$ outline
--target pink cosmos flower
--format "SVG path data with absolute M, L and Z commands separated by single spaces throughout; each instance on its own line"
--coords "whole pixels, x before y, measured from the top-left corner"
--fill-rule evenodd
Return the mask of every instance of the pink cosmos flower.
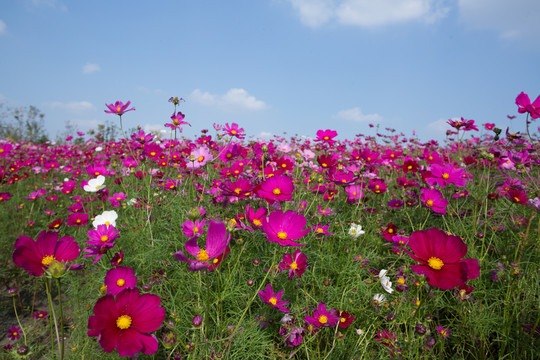
M 129 100 L 125 105 L 124 103 L 120 101 L 116 101 L 115 104 L 106 104 L 106 105 L 109 110 L 105 110 L 106 113 L 116 114 L 120 116 L 124 114 L 126 112 L 135 110 L 135 108 L 127 109 L 131 103 Z
M 495 124 L 493 123 L 485 123 L 484 126 L 485 129 L 488 130 L 493 130 L 495 128 Z
M 332 139 L 338 135 L 336 131 L 328 129 L 324 130 L 318 130 L 316 134 L 317 134 L 317 138 L 313 141 L 317 142 L 320 141 L 330 144 L 332 144 L 336 142 L 336 141 Z
M 317 225 L 312 227 L 313 232 L 317 235 L 319 236 L 323 236 L 327 235 L 330 236 L 335 234 L 328 231 L 329 227 L 328 223 L 327 225 L 317 224 Z
M 529 113 L 532 119 L 540 118 L 540 96 L 537 97 L 535 101 L 531 103 L 529 96 L 522 91 L 516 98 L 516 104 L 518 107 L 518 113 Z
M 259 229 L 261 229 L 265 218 L 267 213 L 267 209 L 265 208 L 259 208 L 256 212 L 249 204 L 247 205 L 246 206 L 246 214 L 245 214 L 248 221 L 254 226 Z
M 433 286 L 444 290 L 451 289 L 464 284 L 469 280 L 477 278 L 480 273 L 480 267 L 477 259 L 461 259 L 467 254 L 467 246 L 458 236 L 448 235 L 443 231 L 435 228 L 424 231 L 419 231 L 413 232 L 409 238 L 408 244 L 412 251 L 405 250 L 412 258 L 421 264 L 410 266 L 418 274 L 425 275 L 429 284 Z
M 80 227 L 87 224 L 88 222 L 88 214 L 82 213 L 73 213 L 68 216 L 67 221 L 67 225 L 70 226 L 75 226 Z
M 108 271 L 104 280 L 104 284 L 107 289 L 107 294 L 116 295 L 126 288 L 135 288 L 137 284 L 137 278 L 134 274 L 134 271 L 130 267 L 118 266 Z
M 289 300 L 281 300 L 284 290 L 284 289 L 280 290 L 276 295 L 271 285 L 272 284 L 267 284 L 266 289 L 258 292 L 258 296 L 266 303 L 284 313 L 289 313 L 290 309 L 284 307 L 289 304 Z
M 187 219 L 182 225 L 182 230 L 185 236 L 189 238 L 196 237 L 200 237 L 204 232 L 204 227 L 206 223 L 206 222 L 203 218 L 201 222 L 201 220 L 197 219 L 194 221 Z
M 155 353 L 158 348 L 158 340 L 152 333 L 160 327 L 165 318 L 165 310 L 160 305 L 161 300 L 157 295 L 151 294 L 139 295 L 139 289 L 126 289 L 115 296 L 107 295 L 99 299 L 93 309 L 95 315 L 88 317 L 88 337 L 97 336 L 100 344 L 106 353 L 110 353 L 116 348 L 119 355 L 131 357 L 140 352 L 147 355 Z
M 68 262 L 76 259 L 80 253 L 80 246 L 75 242 L 73 237 L 63 237 L 58 240 L 58 232 L 41 231 L 35 242 L 32 238 L 25 236 L 20 236 L 15 243 L 14 250 L 12 257 L 15 264 L 21 267 L 31 275 L 36 276 L 41 276 L 53 261 L 62 262 Z
M 10 340 L 12 341 L 16 340 L 20 338 L 22 332 L 20 328 L 15 326 L 13 326 L 8 330 L 7 331 L 8 335 L 7 335 Z
M 300 250 L 296 250 L 293 255 L 289 254 L 283 254 L 283 261 L 279 263 L 279 268 L 283 270 L 289 270 L 288 280 L 296 276 L 300 278 L 308 266 L 307 262 L 307 258 L 305 254 L 303 254 Z
M 263 230 L 267 236 L 267 240 L 271 242 L 276 242 L 282 246 L 303 246 L 308 244 L 301 244 L 291 241 L 301 238 L 311 231 L 310 227 L 304 230 L 307 222 L 306 218 L 302 215 L 290 210 L 289 210 L 284 213 L 281 211 L 273 211 L 263 223 Z
M 450 331 L 442 326 L 437 326 L 436 329 L 439 334 L 445 339 L 449 337 L 450 333 Z
M 190 254 L 196 258 L 196 260 L 188 259 L 181 250 L 177 251 L 174 255 L 177 260 L 189 263 L 190 264 L 189 271 L 196 271 L 206 269 L 212 264 L 221 261 L 217 258 L 224 253 L 230 240 L 231 236 L 222 222 L 211 221 L 207 231 L 206 248 L 200 248 L 197 243 L 197 237 L 194 237 L 188 240 L 185 245 L 185 250 Z
M 435 189 L 422 188 L 421 191 L 421 200 L 424 205 L 439 214 L 446 214 L 447 210 L 446 209 L 447 204 L 448 206 L 448 201 L 444 198 L 442 196 L 441 192 Z
M 437 184 L 443 188 L 448 184 L 453 184 L 458 187 L 465 187 L 467 182 L 466 173 L 462 168 L 456 168 L 451 164 L 444 164 L 444 166 L 437 164 L 433 164 L 430 170 L 432 175 L 426 179 L 426 183 L 432 186 L 435 184 Z
M 191 169 L 197 169 L 203 166 L 208 162 L 212 160 L 213 158 L 212 154 L 206 146 L 201 146 L 201 147 L 193 149 L 190 154 L 189 161 L 186 161 L 186 166 Z
M 313 311 L 313 316 L 308 316 L 310 315 L 305 316 L 304 320 L 317 328 L 322 327 L 334 327 L 340 319 L 339 313 L 336 309 L 331 309 L 327 310 L 326 305 L 322 302 L 320 302 L 317 309 Z
M 165 124 L 165 127 L 169 127 L 173 130 L 178 129 L 181 133 L 183 129 L 182 129 L 181 125 L 187 124 L 187 125 L 191 126 L 188 122 L 184 121 L 185 116 L 183 113 L 179 112 L 177 113 L 172 115 L 171 118 L 171 123 L 169 123 Z
M 227 122 L 223 128 L 224 131 L 228 133 L 229 136 L 238 138 L 239 139 L 244 139 L 245 137 L 244 129 L 243 128 L 239 128 L 238 124 L 234 123 L 233 122 L 230 126 Z
M 358 203 L 362 198 L 364 196 L 363 187 L 361 184 L 354 184 L 356 185 L 352 185 L 345 187 L 345 192 L 347 193 L 348 197 L 347 202 L 350 203 Z
M 292 200 L 292 195 L 294 191 L 294 187 L 293 180 L 289 177 L 285 175 L 280 175 L 274 176 L 268 178 L 260 184 L 259 188 L 257 191 L 257 195 L 262 198 L 269 202 L 282 201 L 288 201 Z

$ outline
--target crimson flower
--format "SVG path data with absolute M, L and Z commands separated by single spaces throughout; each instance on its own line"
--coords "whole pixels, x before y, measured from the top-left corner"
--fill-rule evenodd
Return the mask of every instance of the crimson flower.
M 306 218 L 302 215 L 290 210 L 289 210 L 284 213 L 281 211 L 273 211 L 263 223 L 263 230 L 267 236 L 267 240 L 271 242 L 276 242 L 282 246 L 303 246 L 308 244 L 300 244 L 293 241 L 292 240 L 300 239 L 312 230 L 310 228 L 304 229 L 307 222 Z
M 137 284 L 137 278 L 134 274 L 134 271 L 130 267 L 118 266 L 117 267 L 110 269 L 107 273 L 104 280 L 104 284 L 107 290 L 107 294 L 116 295 L 126 288 L 135 288 Z
M 151 294 L 139 295 L 139 289 L 125 289 L 116 296 L 107 295 L 99 299 L 93 309 L 95 315 L 88 318 L 88 337 L 97 336 L 100 344 L 106 353 L 111 353 L 115 348 L 120 356 L 132 356 L 140 352 L 144 354 L 154 354 L 158 348 L 158 339 L 152 333 L 160 327 L 165 318 L 165 310 L 160 305 L 161 300 L 157 295 Z
M 344 311 L 340 313 L 339 327 L 342 328 L 346 328 L 350 325 L 351 325 L 355 318 L 355 317 L 349 314 L 348 312 Z
M 135 110 L 135 108 L 127 109 L 131 103 L 129 100 L 125 105 L 124 103 L 120 101 L 116 101 L 115 104 L 106 104 L 106 105 L 109 110 L 105 110 L 106 113 L 110 113 L 119 115 L 120 116 L 124 114 L 126 112 Z
M 63 237 L 58 240 L 58 232 L 41 231 L 35 242 L 32 238 L 25 236 L 20 236 L 15 243 L 14 250 L 12 257 L 15 264 L 27 271 L 30 275 L 37 276 L 41 276 L 53 261 L 62 262 L 68 262 L 77 258 L 80 253 L 80 246 L 75 242 L 73 237 Z
M 196 260 L 188 259 L 181 250 L 177 251 L 174 255 L 177 260 L 189 263 L 190 264 L 189 271 L 196 271 L 209 268 L 211 265 L 220 262 L 220 257 L 225 252 L 231 237 L 224 224 L 220 222 L 211 221 L 207 231 L 206 248 L 200 248 L 197 243 L 198 237 L 194 237 L 188 240 L 185 244 L 185 250 L 190 254 L 196 258 Z
M 300 250 L 296 250 L 293 255 L 289 254 L 283 254 L 283 261 L 279 263 L 279 268 L 283 270 L 289 270 L 288 280 L 289 279 L 293 278 L 296 274 L 300 279 L 305 270 L 309 266 L 307 263 L 307 259 L 306 255 L 301 252 Z
M 412 251 L 405 250 L 412 258 L 421 264 L 410 266 L 418 274 L 425 275 L 429 284 L 433 286 L 444 290 L 451 289 L 464 284 L 469 280 L 477 278 L 480 273 L 480 267 L 477 259 L 461 259 L 467 254 L 467 246 L 458 236 L 448 235 L 443 231 L 435 228 L 424 231 L 419 231 L 413 232 L 409 238 L 408 244 Z
M 282 312 L 286 313 L 290 312 L 290 309 L 283 307 L 289 304 L 289 300 L 281 300 L 284 290 L 284 289 L 280 290 L 276 295 L 271 285 L 272 284 L 268 284 L 265 289 L 258 292 L 258 296 L 266 303 L 277 309 Z

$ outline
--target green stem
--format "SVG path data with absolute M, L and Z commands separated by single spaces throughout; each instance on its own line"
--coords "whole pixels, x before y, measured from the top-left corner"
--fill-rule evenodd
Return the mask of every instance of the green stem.
M 45 279 L 48 304 L 49 310 L 52 316 L 51 317 L 51 354 L 54 360 L 55 356 L 54 355 L 54 340 L 52 327 L 52 323 L 54 323 L 54 326 L 60 353 L 61 353 L 61 348 L 59 335 L 57 323 L 56 316 L 52 299 L 50 286 L 50 281 L 49 279 Z
M 64 358 L 64 321 L 62 302 L 61 282 L 60 279 L 57 279 L 58 291 L 59 304 L 60 314 L 61 337 L 61 360 L 65 359 Z
M 15 296 L 13 296 L 13 304 L 16 317 L 18 324 L 23 334 L 24 340 L 24 344 L 27 345 L 27 341 L 25 332 L 23 326 L 22 326 L 18 315 L 16 303 Z

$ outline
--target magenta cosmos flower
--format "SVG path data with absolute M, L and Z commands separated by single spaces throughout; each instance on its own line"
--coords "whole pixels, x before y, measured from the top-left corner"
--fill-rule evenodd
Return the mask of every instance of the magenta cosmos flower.
M 282 246 L 303 246 L 308 244 L 301 244 L 291 241 L 301 238 L 310 232 L 310 228 L 304 229 L 306 225 L 307 220 L 302 214 L 298 214 L 293 211 L 289 210 L 284 213 L 281 211 L 273 211 L 263 223 L 263 230 L 267 236 L 267 240 L 271 242 L 276 242 Z
M 441 192 L 435 189 L 422 188 L 421 193 L 421 200 L 424 205 L 432 210 L 437 213 L 443 215 L 447 213 L 446 206 L 448 205 L 448 201 L 444 198 L 442 196 Z
M 540 118 L 540 96 L 537 97 L 535 101 L 531 103 L 529 96 L 522 91 L 516 98 L 516 104 L 518 107 L 518 113 L 524 113 L 528 112 L 531 116 L 532 119 Z
M 243 128 L 239 128 L 238 124 L 234 123 L 233 122 L 230 126 L 227 122 L 223 128 L 223 130 L 226 132 L 232 137 L 235 137 L 239 139 L 244 139 L 245 137 L 244 129 Z
M 283 307 L 289 304 L 289 300 L 281 300 L 284 290 L 284 289 L 280 290 L 276 295 L 271 285 L 272 284 L 268 284 L 265 290 L 258 291 L 258 296 L 266 303 L 277 309 L 282 312 L 286 313 L 290 312 L 290 309 Z
M 120 356 L 132 356 L 140 352 L 147 354 L 154 354 L 158 348 L 158 340 L 152 333 L 160 327 L 165 318 L 165 309 L 159 306 L 161 301 L 157 295 L 151 294 L 139 295 L 139 289 L 125 289 L 116 296 L 107 295 L 99 299 L 93 309 L 95 315 L 88 318 L 88 336 L 97 336 L 100 344 L 106 353 L 111 353 L 115 348 Z
M 320 141 L 325 142 L 331 144 L 335 143 L 335 140 L 332 139 L 338 135 L 336 131 L 328 129 L 325 130 L 318 130 L 316 134 L 317 134 L 317 138 L 313 141 L 317 142 Z
M 114 268 L 109 270 L 106 275 L 104 280 L 104 284 L 106 287 L 107 294 L 116 295 L 126 288 L 135 288 L 137 284 L 137 278 L 134 274 L 134 271 L 130 267 L 118 266 Z
M 283 261 L 279 263 L 279 268 L 283 270 L 289 270 L 288 280 L 289 279 L 293 278 L 296 274 L 300 279 L 306 268 L 308 267 L 306 255 L 299 250 L 295 250 L 294 254 L 283 254 Z
M 285 175 L 280 175 L 278 176 L 273 176 L 268 178 L 260 184 L 259 188 L 257 191 L 257 195 L 261 198 L 265 199 L 269 202 L 280 201 L 288 201 L 292 200 L 292 194 L 294 190 L 293 180 Z
M 109 110 L 105 110 L 106 113 L 110 113 L 119 115 L 120 116 L 124 114 L 126 112 L 135 110 L 135 108 L 127 109 L 131 103 L 129 100 L 125 105 L 124 103 L 120 101 L 116 101 L 115 104 L 106 104 L 106 105 Z
M 304 320 L 310 324 L 318 328 L 321 327 L 334 327 L 341 318 L 338 311 L 334 309 L 327 310 L 326 306 L 323 302 L 319 303 L 319 304 L 317 309 L 313 312 L 313 316 L 308 316 L 310 315 L 305 316 Z
M 466 186 L 467 180 L 467 175 L 465 171 L 460 168 L 456 168 L 451 164 L 446 164 L 442 166 L 438 164 L 433 164 L 430 169 L 431 173 L 431 177 L 427 178 L 425 182 L 432 186 L 436 183 L 443 188 L 448 184 L 451 183 L 458 187 L 462 187 Z
M 444 290 L 451 289 L 464 284 L 469 280 L 477 278 L 480 273 L 480 267 L 477 259 L 461 259 L 467 254 L 467 246 L 458 236 L 448 235 L 443 231 L 435 228 L 424 231 L 419 231 L 413 232 L 409 238 L 408 244 L 412 252 L 407 251 L 412 258 L 421 264 L 410 266 L 418 274 L 425 275 L 429 284 L 433 286 Z
M 191 126 L 188 122 L 184 121 L 185 116 L 183 113 L 179 112 L 177 113 L 172 115 L 171 118 L 171 123 L 169 123 L 165 124 L 165 127 L 170 127 L 172 131 L 173 130 L 178 128 L 181 133 L 183 129 L 182 129 L 181 125 L 187 124 L 187 125 Z
M 188 259 L 181 250 L 174 254 L 175 258 L 180 261 L 186 262 L 190 264 L 189 271 L 196 271 L 208 268 L 212 264 L 217 263 L 220 261 L 219 257 L 225 252 L 231 237 L 224 224 L 220 222 L 211 221 L 207 231 L 207 238 L 205 248 L 200 248 L 197 244 L 197 237 L 194 237 L 188 240 L 185 245 L 185 250 L 190 254 L 196 258 L 196 260 Z
M 76 259 L 80 253 L 80 246 L 75 242 L 73 237 L 63 237 L 58 240 L 58 232 L 41 231 L 35 242 L 32 238 L 25 236 L 20 236 L 15 243 L 15 248 L 12 257 L 15 264 L 27 271 L 30 275 L 37 276 L 41 276 L 53 261 L 64 262 L 68 262 Z

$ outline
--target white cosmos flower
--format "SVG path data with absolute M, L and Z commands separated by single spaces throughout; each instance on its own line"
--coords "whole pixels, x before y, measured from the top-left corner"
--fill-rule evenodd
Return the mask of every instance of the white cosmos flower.
M 361 235 L 365 233 L 366 232 L 362 230 L 362 226 L 354 223 L 352 223 L 348 233 L 351 236 L 356 239 L 357 238 Z
M 107 226 L 111 225 L 115 227 L 116 227 L 116 219 L 118 218 L 118 214 L 113 210 L 109 211 L 105 211 L 101 214 L 95 217 L 95 218 L 92 224 L 96 230 L 98 225 L 107 225 Z
M 99 175 L 97 178 L 89 180 L 87 185 L 86 185 L 82 188 L 87 192 L 96 192 L 104 188 L 105 188 L 104 181 L 105 183 L 105 178 L 103 175 Z
M 385 269 L 381 269 L 379 273 L 380 282 L 383 287 L 385 290 L 386 291 L 391 294 L 394 290 L 393 288 L 392 290 L 392 283 L 389 277 L 385 275 L 389 272 Z
M 379 306 L 383 304 L 386 300 L 386 297 L 382 294 L 376 294 L 372 299 L 372 304 L 376 305 L 374 306 Z

